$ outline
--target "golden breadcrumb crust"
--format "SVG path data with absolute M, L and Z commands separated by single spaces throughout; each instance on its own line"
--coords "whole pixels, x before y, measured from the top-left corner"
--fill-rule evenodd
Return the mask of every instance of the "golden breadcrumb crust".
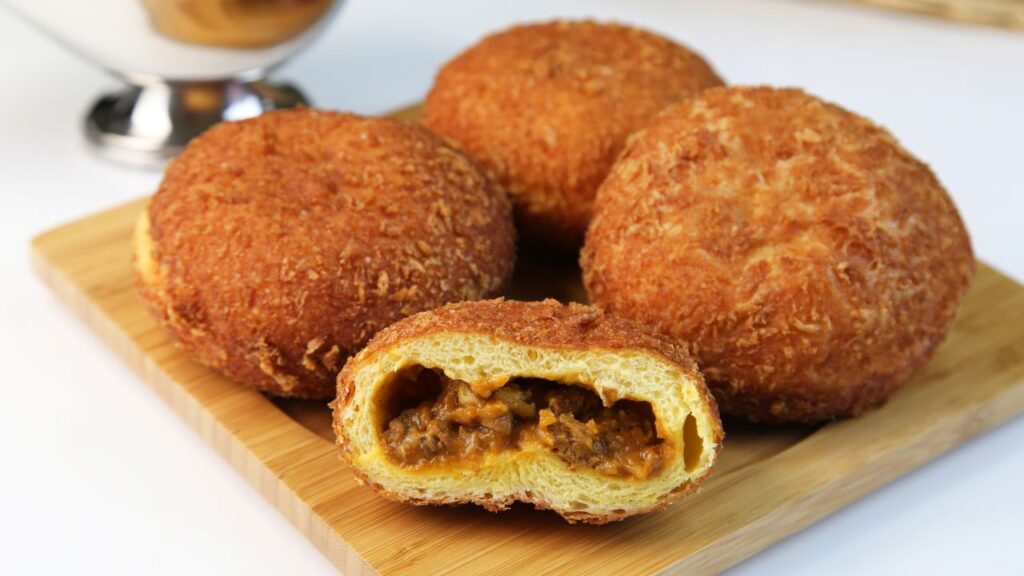
M 559 21 L 519 26 L 486 37 L 442 68 L 425 102 L 423 122 L 428 127 L 455 140 L 496 174 L 512 196 L 519 228 L 525 238 L 571 250 L 578 249 L 589 221 L 593 196 L 628 136 L 663 108 L 704 88 L 722 85 L 722 81 L 700 56 L 673 41 L 649 32 L 622 25 L 580 21 Z
M 902 148 L 889 133 L 863 118 L 794 89 L 735 87 L 713 89 L 668 109 L 629 142 L 598 194 L 581 262 L 591 302 L 655 328 L 676 339 L 690 343 L 724 414 L 765 422 L 814 421 L 855 414 L 883 402 L 924 364 L 944 337 L 974 274 L 974 261 L 968 235 L 952 201 L 929 168 Z
M 362 347 L 377 330 L 405 316 L 450 302 L 496 295 L 511 273 L 516 242 L 510 205 L 503 191 L 466 155 L 422 127 L 393 120 L 303 109 L 270 113 L 251 120 L 219 124 L 194 140 L 170 166 L 148 209 L 148 234 L 138 234 L 136 259 L 142 295 L 164 325 L 187 351 L 234 379 L 278 395 L 317 398 L 332 397 L 336 375 L 348 357 Z
M 492 300 L 456 303 L 411 316 L 380 331 L 364 349 L 350 359 L 338 377 L 338 395 L 331 405 L 334 411 L 334 427 L 340 452 L 360 481 L 388 499 L 419 505 L 474 503 L 494 512 L 507 509 L 514 500 L 530 503 L 539 509 L 552 509 L 569 521 L 599 524 L 620 520 L 632 515 L 660 510 L 695 492 L 710 472 L 724 437 L 717 406 L 694 362 L 684 347 L 633 322 L 607 313 L 597 308 L 574 303 L 564 305 L 552 299 L 536 302 L 511 301 L 500 298 Z M 503 342 L 527 346 L 537 350 L 606 351 L 625 354 L 648 353 L 664 359 L 682 374 L 684 380 L 693 383 L 699 404 L 706 410 L 708 426 L 704 444 L 710 452 L 707 456 L 711 464 L 700 474 L 677 486 L 654 506 L 599 514 L 555 505 L 533 492 L 526 492 L 526 496 L 501 498 L 488 494 L 482 497 L 472 495 L 443 497 L 417 496 L 391 489 L 370 477 L 356 463 L 343 415 L 352 407 L 358 371 L 407 342 L 431 336 L 478 334 Z

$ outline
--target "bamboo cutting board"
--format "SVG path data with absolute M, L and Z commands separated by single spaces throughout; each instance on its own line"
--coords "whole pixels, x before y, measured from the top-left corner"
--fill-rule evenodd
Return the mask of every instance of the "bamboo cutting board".
M 272 401 L 201 366 L 175 348 L 136 298 L 130 262 L 130 232 L 144 199 L 54 229 L 33 240 L 35 270 L 74 311 L 345 574 L 524 573 L 574 572 L 590 574 L 714 572 L 736 563 L 949 450 L 973 436 L 1024 412 L 1024 287 L 982 264 L 954 328 L 934 360 L 884 407 L 858 418 L 816 427 L 757 428 L 726 422 L 727 435 L 718 465 L 700 493 L 667 511 L 604 526 L 569 525 L 555 515 L 519 505 L 498 516 L 474 507 L 422 508 L 386 502 L 358 484 L 336 455 L 326 405 L 307 401 Z M 574 264 L 524 255 L 510 294 L 522 298 L 579 298 L 582 293 Z

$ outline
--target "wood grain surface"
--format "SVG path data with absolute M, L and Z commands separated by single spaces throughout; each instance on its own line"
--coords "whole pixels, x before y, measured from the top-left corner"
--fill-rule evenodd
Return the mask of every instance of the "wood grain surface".
M 130 262 L 131 228 L 145 201 L 141 200 L 72 223 L 38 236 L 32 246 L 36 270 L 54 292 L 223 456 L 260 491 L 345 574 L 530 573 L 577 572 L 591 574 L 658 572 L 695 574 L 718 571 L 740 561 L 984 431 L 1024 412 L 1024 288 L 983 264 L 951 334 L 933 361 L 885 406 L 861 417 L 817 427 L 757 427 L 726 422 L 727 435 L 719 463 L 701 493 L 666 511 L 604 526 L 569 525 L 555 515 L 519 505 L 498 516 L 474 507 L 422 508 L 387 502 L 357 484 L 334 450 L 326 405 L 313 401 L 272 401 L 201 366 L 177 349 L 145 310 L 136 296 Z M 511 293 L 524 298 L 580 298 L 579 273 L 573 261 L 544 259 L 525 254 Z

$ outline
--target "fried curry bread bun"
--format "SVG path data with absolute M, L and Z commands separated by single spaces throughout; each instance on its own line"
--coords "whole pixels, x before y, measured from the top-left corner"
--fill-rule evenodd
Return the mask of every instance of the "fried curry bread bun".
M 593 196 L 628 136 L 666 106 L 708 87 L 722 85 L 721 79 L 699 55 L 666 38 L 628 26 L 587 21 L 560 21 L 514 27 L 487 37 L 443 66 L 425 102 L 423 121 L 431 129 L 453 139 L 493 171 L 509 191 L 515 207 L 517 223 L 525 239 L 569 250 L 578 250 L 589 220 Z
M 531 303 L 499 300 L 455 304 L 408 318 L 381 331 L 340 373 L 333 422 L 341 451 L 361 479 L 389 499 L 421 505 L 471 502 L 497 512 L 517 500 L 553 510 L 571 522 L 603 523 L 666 507 L 696 489 L 714 464 L 723 436 L 717 408 L 692 360 L 681 347 L 628 321 L 576 303 L 565 306 L 553 300 Z
M 954 203 L 928 167 L 905 150 L 887 131 L 859 116 L 798 90 L 761 87 L 715 88 L 667 110 L 631 140 L 598 193 L 594 216 L 580 261 L 592 303 L 652 327 L 673 338 L 689 343 L 724 414 L 765 422 L 810 422 L 857 414 L 884 401 L 923 365 L 943 340 L 974 274 L 974 260 L 969 238 Z
M 510 205 L 502 190 L 466 155 L 422 127 L 391 120 L 305 109 L 270 113 L 254 119 L 217 125 L 193 141 L 168 168 L 161 186 L 138 223 L 135 238 L 135 264 L 141 295 L 159 320 L 190 354 L 234 379 L 277 395 L 311 398 L 333 397 L 336 377 L 348 356 L 359 350 L 377 330 L 405 316 L 450 302 L 493 296 L 501 289 L 513 266 L 515 238 Z

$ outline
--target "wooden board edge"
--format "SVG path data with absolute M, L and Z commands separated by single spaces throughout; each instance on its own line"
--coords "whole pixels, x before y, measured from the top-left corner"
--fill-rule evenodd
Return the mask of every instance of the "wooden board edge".
M 861 467 L 866 473 L 859 476 L 845 474 L 825 482 L 783 506 L 773 508 L 760 518 L 680 560 L 661 569 L 658 574 L 714 574 L 725 570 L 792 536 L 860 499 L 932 462 L 971 440 L 1023 415 L 1024 409 L 1024 377 L 985 401 L 973 405 L 930 426 L 923 427 L 913 438 Z M 771 474 L 790 465 L 790 461 L 799 457 L 802 446 L 798 444 L 770 459 L 754 465 L 760 473 L 743 475 L 727 487 L 718 485 L 716 491 L 743 491 L 746 484 L 758 484 L 762 474 Z
M 52 264 L 45 251 L 46 237 L 76 223 L 70 223 L 36 236 L 31 243 L 31 260 L 33 271 L 72 312 L 111 349 L 207 443 L 256 489 L 345 576 L 376 576 L 377 572 L 352 548 L 255 454 L 214 416 L 209 409 L 182 388 L 136 345 L 130 336 L 92 303 L 74 282 Z

